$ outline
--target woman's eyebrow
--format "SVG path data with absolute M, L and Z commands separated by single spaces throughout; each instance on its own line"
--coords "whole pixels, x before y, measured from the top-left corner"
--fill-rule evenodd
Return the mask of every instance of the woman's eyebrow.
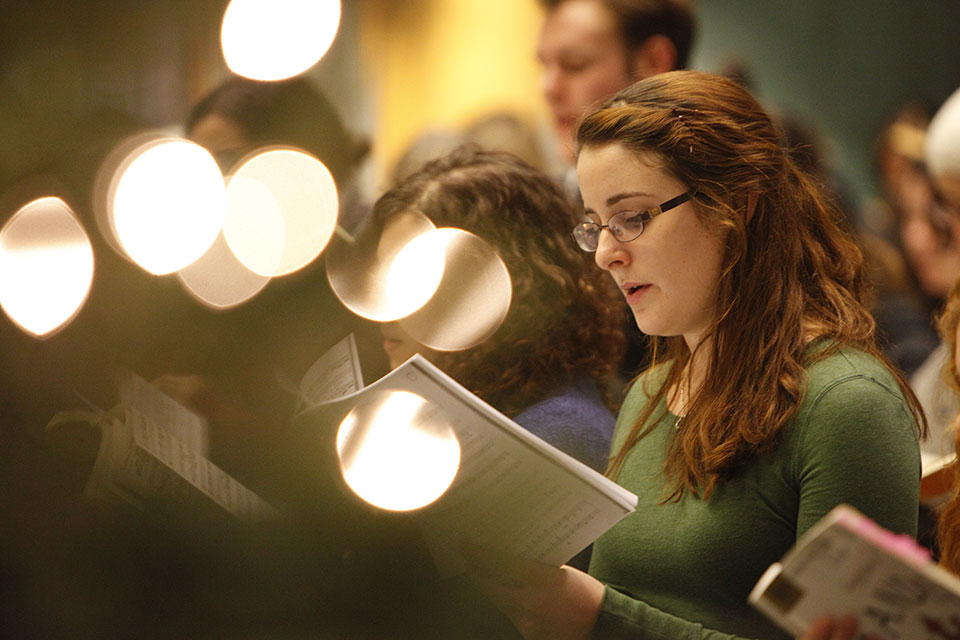
M 631 197 L 640 196 L 650 197 L 652 195 L 648 193 L 640 191 L 635 191 L 633 192 L 626 192 L 617 194 L 610 197 L 606 200 L 606 206 L 610 207 L 619 202 L 623 200 Z
M 635 191 L 631 192 L 622 192 L 609 197 L 605 203 L 605 207 L 610 207 L 625 199 L 633 197 L 653 197 L 653 195 L 647 192 L 639 191 Z M 586 207 L 584 209 L 584 213 L 589 214 L 597 214 L 592 208 Z
M 605 203 L 606 207 L 610 207 L 627 198 L 640 196 L 645 197 L 652 197 L 652 195 L 646 192 L 638 191 L 632 192 L 625 192 L 613 195 L 608 198 Z M 596 215 L 596 212 L 591 208 L 585 207 L 584 212 L 587 214 L 592 214 Z

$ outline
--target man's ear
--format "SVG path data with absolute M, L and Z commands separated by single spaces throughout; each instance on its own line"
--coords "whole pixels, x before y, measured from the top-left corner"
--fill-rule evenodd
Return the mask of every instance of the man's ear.
M 664 35 L 656 34 L 651 36 L 632 50 L 629 61 L 631 65 L 631 75 L 635 81 L 664 72 L 674 70 L 677 63 L 677 51 L 672 41 Z

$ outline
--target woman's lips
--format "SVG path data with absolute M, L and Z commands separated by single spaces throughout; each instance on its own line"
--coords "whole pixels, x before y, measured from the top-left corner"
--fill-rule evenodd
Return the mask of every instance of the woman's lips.
M 626 283 L 620 286 L 629 305 L 630 304 L 637 302 L 649 289 L 651 285 L 649 283 L 645 284 L 635 283 Z

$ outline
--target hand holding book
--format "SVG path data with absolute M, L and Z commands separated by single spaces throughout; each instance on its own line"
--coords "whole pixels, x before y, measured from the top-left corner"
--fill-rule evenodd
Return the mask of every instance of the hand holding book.
M 595 624 L 600 611 L 604 594 L 604 584 L 586 573 L 569 566 L 555 567 L 517 557 L 478 551 L 467 554 L 468 571 L 480 590 L 510 619 L 527 640 L 581 640 L 588 637 Z
M 849 506 L 839 505 L 799 539 L 795 547 L 763 574 L 748 599 L 751 603 L 787 630 L 809 640 L 857 637 L 875 637 L 884 640 L 898 640 L 910 638 L 938 638 L 945 640 L 960 638 L 960 579 L 933 563 L 928 553 L 909 538 L 886 531 Z M 855 628 L 864 636 L 855 635 Z

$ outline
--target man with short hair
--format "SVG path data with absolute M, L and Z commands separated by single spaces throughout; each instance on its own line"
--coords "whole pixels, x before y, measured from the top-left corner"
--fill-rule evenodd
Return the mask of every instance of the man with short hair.
M 546 10 L 538 45 L 538 57 L 542 66 L 542 90 L 549 106 L 561 157 L 568 163 L 572 162 L 572 129 L 584 111 L 636 81 L 663 72 L 686 67 L 695 29 L 692 14 L 686 0 L 539 0 Z

